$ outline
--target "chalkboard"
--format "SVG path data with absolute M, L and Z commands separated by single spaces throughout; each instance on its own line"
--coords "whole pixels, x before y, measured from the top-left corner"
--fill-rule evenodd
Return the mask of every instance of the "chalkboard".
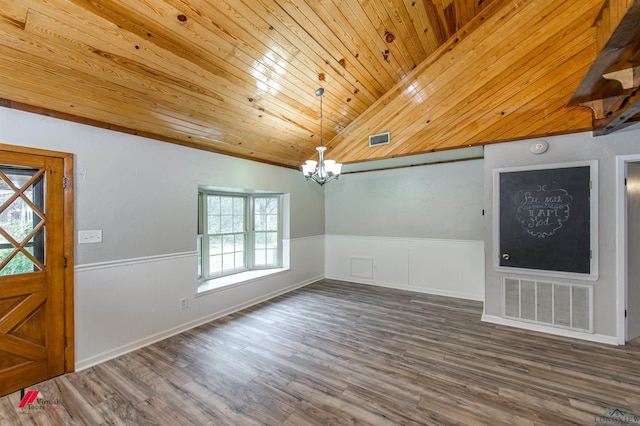
M 590 166 L 499 172 L 499 266 L 508 267 L 587 274 L 591 272 L 591 244 L 590 189 L 591 173 Z

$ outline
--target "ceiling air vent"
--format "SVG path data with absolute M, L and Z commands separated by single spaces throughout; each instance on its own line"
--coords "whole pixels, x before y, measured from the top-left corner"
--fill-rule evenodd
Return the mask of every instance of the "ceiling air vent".
M 388 144 L 390 143 L 390 134 L 391 133 L 387 132 L 386 133 L 382 133 L 374 135 L 370 135 L 369 138 L 369 145 L 370 147 Z

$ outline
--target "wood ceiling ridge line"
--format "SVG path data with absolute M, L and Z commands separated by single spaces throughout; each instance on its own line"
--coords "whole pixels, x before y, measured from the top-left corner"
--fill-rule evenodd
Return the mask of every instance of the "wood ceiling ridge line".
M 458 0 L 453 0 L 445 7 L 443 7 L 443 10 L 448 28 L 449 33 L 454 34 L 459 30 L 459 26 L 462 21 L 462 16 Z
M 435 52 L 442 43 L 439 42 L 427 9 L 426 2 L 423 0 L 421 1 L 416 1 L 420 5 L 417 7 L 417 11 L 421 24 L 421 28 L 423 28 L 423 32 L 429 43 L 430 51 L 431 53 Z M 416 0 L 404 0 L 405 2 L 410 1 L 413 3 Z
M 410 9 L 415 7 L 416 2 L 414 2 L 412 6 L 407 7 L 407 4 L 403 1 L 399 2 L 403 7 L 398 6 L 397 9 L 400 12 L 399 16 L 393 16 L 395 19 L 396 28 L 401 29 L 400 27 L 404 27 L 406 31 L 404 36 L 400 36 L 400 40 L 409 40 L 411 44 L 408 49 L 410 53 L 417 52 L 413 59 L 416 67 L 428 54 L 427 45 L 421 42 L 420 31 L 416 28 L 415 23 L 411 15 Z
M 418 39 L 424 50 L 424 54 L 425 58 L 436 49 L 435 43 L 432 43 L 432 39 L 428 36 L 430 24 L 426 15 L 426 11 L 421 2 L 413 0 L 402 0 L 405 8 L 409 14 L 410 20 L 417 35 Z M 416 65 L 421 62 L 420 60 Z
M 391 79 L 386 81 L 388 83 L 397 81 L 407 68 L 406 56 L 406 52 L 403 53 L 404 46 L 393 43 L 386 43 L 383 39 L 384 32 L 380 32 L 380 27 L 385 27 L 382 22 L 382 18 L 375 9 L 373 4 L 369 3 L 362 4 L 354 2 L 349 2 L 342 7 L 339 7 L 334 0 L 332 7 L 343 17 L 339 20 L 342 22 L 341 29 L 344 34 L 354 34 L 358 36 L 366 46 L 375 51 L 381 56 L 376 59 L 382 64 L 378 68 L 385 68 L 389 74 Z M 365 51 L 360 46 L 356 46 L 356 51 Z M 380 60 L 385 54 L 386 50 L 386 59 Z M 348 22 L 349 28 L 343 26 Z M 348 49 L 350 50 L 353 55 L 353 49 Z M 331 14 L 328 10 L 326 14 Z M 393 63 L 397 64 L 395 67 Z
M 393 84 L 403 78 L 420 62 L 427 56 L 425 49 L 420 41 L 416 32 L 413 28 L 413 24 L 406 27 L 403 22 L 399 22 L 400 16 L 405 16 L 410 24 L 411 20 L 400 0 L 392 4 L 386 1 L 366 2 L 360 5 L 360 13 L 364 28 L 371 28 L 375 30 L 373 38 L 378 42 L 378 54 L 383 57 L 383 62 L 389 63 L 395 70 L 393 74 Z
M 334 34 L 329 31 L 329 37 L 333 37 L 333 40 L 328 39 L 326 33 L 318 29 L 312 31 L 313 24 L 294 4 L 289 7 L 276 1 L 286 17 L 295 24 L 289 22 L 280 14 L 274 14 L 286 29 L 278 28 L 282 33 L 289 32 L 305 46 L 311 52 L 321 60 L 315 63 L 319 72 L 328 66 L 337 74 L 346 79 L 349 84 L 357 89 L 357 93 L 367 97 L 369 103 L 376 99 L 384 90 L 375 80 L 370 72 L 372 66 L 364 67 L 349 54 L 340 53 L 340 42 Z M 345 68 L 339 63 L 344 60 L 350 60 L 345 63 L 350 72 L 345 74 Z M 295 25 L 299 25 L 303 32 L 296 31 Z M 333 46 L 333 54 L 328 46 Z M 259 0 L 263 5 L 265 0 Z M 350 92 L 355 90 L 349 88 Z M 362 83 L 367 81 L 367 85 Z
M 425 72 L 450 55 L 464 42 L 470 40 L 475 34 L 475 30 L 488 24 L 493 24 L 489 27 L 499 27 L 500 18 L 495 16 L 512 12 L 510 0 L 496 0 L 491 3 L 491 7 L 484 10 L 482 15 L 476 16 L 467 26 L 461 30 L 457 36 L 450 39 L 418 66 L 403 80 L 398 83 L 357 118 L 331 141 L 327 145 L 336 150 L 336 156 L 344 148 L 342 142 L 351 137 L 353 133 L 364 133 L 361 128 L 369 126 L 368 134 L 377 133 L 373 128 L 381 126 L 378 116 L 385 109 L 393 109 L 397 111 L 401 111 L 412 103 L 412 98 L 403 97 L 403 93 L 412 85 L 418 82 L 418 78 Z M 442 70 L 432 72 L 441 76 L 445 71 L 449 72 L 447 65 L 441 65 Z M 476 35 L 479 39 L 484 36 Z M 337 149 L 339 145 L 342 149 Z
M 353 31 L 359 34 L 366 33 L 370 44 L 375 46 L 383 57 L 387 51 L 387 57 L 395 58 L 398 62 L 399 66 L 392 76 L 395 83 L 399 78 L 399 74 L 404 74 L 412 69 L 412 60 L 407 61 L 408 52 L 406 47 L 400 38 L 395 38 L 393 42 L 389 43 L 384 40 L 385 32 L 381 29 L 386 29 L 387 33 L 390 26 L 385 24 L 382 17 L 377 11 L 374 4 L 370 3 L 358 4 L 362 13 L 358 14 L 351 6 L 356 3 L 349 2 L 345 7 L 338 8 L 342 13 L 346 20 L 350 22 L 359 22 L 360 24 L 358 28 L 352 25 Z M 350 17 L 344 14 L 346 10 L 351 11 Z M 402 57 L 402 60 L 397 60 Z
M 459 51 L 451 50 L 450 55 L 443 55 L 441 61 L 428 67 L 418 78 L 422 80 L 428 79 L 430 75 L 436 75 L 435 80 L 430 80 L 427 86 L 423 87 L 421 91 L 426 91 L 428 87 L 439 87 L 444 89 L 434 91 L 428 95 L 429 103 L 422 108 L 432 108 L 430 118 L 432 122 L 446 112 L 446 108 L 441 108 L 439 116 L 434 116 L 433 109 L 450 97 L 450 86 L 444 83 L 454 81 L 460 77 L 455 71 L 460 68 L 463 72 L 471 72 L 459 62 L 453 66 L 450 65 L 451 60 L 457 56 L 469 60 L 469 56 L 464 53 L 468 51 L 481 58 L 486 50 L 477 46 L 493 46 L 492 41 L 499 38 L 509 39 L 508 35 L 518 32 L 521 25 L 507 25 L 512 20 L 524 20 L 521 14 L 515 13 L 513 8 L 508 5 L 500 9 L 500 13 L 495 14 L 480 27 L 481 32 L 475 31 L 455 47 Z M 382 107 L 381 111 L 388 111 L 392 109 L 397 112 L 382 114 L 387 118 L 384 122 L 389 122 L 401 112 L 410 107 L 413 102 L 413 96 L 404 95 L 394 98 Z M 527 39 L 535 39 L 536 34 L 542 34 L 547 27 L 562 19 L 559 12 L 551 22 L 527 20 L 528 25 L 537 29 L 528 33 Z M 503 43 L 500 47 L 501 57 L 515 57 L 511 61 L 517 60 L 518 51 Z M 550 12 L 559 8 L 549 1 L 535 9 Z M 467 93 L 474 87 L 479 85 L 481 80 L 474 74 L 473 84 L 465 84 L 464 89 Z M 348 161 L 349 157 L 341 158 L 342 152 L 333 152 L 342 161 Z M 493 63 L 499 63 L 503 67 L 507 66 L 497 58 Z M 378 121 L 374 115 L 375 125 L 387 125 Z M 495 59 L 497 54 L 494 48 L 491 52 Z M 487 68 L 482 71 L 488 73 L 491 68 Z M 413 107 L 414 111 L 421 106 Z M 572 4 L 565 4 L 566 8 Z M 368 113 L 369 109 L 361 117 Z M 357 129 L 361 133 L 365 133 L 361 130 Z M 491 36 L 487 37 L 488 32 Z
M 299 25 L 316 45 L 322 47 L 321 51 L 326 53 L 335 60 L 339 62 L 340 59 L 355 59 L 355 62 L 348 62 L 358 64 L 353 68 L 364 70 L 358 79 L 361 83 L 366 82 L 367 86 L 376 99 L 386 91 L 385 87 L 379 84 L 376 78 L 372 73 L 372 69 L 376 71 L 376 75 L 380 75 L 376 62 L 371 62 L 367 56 L 363 55 L 356 56 L 359 52 L 354 53 L 349 50 L 332 31 L 324 32 L 314 24 L 314 20 L 307 15 L 314 15 L 313 11 L 309 9 L 302 10 L 301 7 L 309 7 L 305 2 L 293 4 L 285 0 L 275 0 L 291 19 Z M 386 78 L 391 81 L 391 76 L 387 74 Z M 337 52 L 337 55 L 331 52 Z
M 403 129 L 393 131 L 394 137 L 403 140 L 405 134 L 414 135 L 417 141 L 411 144 L 406 145 L 407 149 L 417 149 L 421 143 L 420 139 L 427 137 L 434 140 L 439 140 L 445 137 L 445 132 L 450 135 L 449 127 L 455 129 L 454 132 L 460 131 L 465 126 L 460 126 L 460 122 L 484 120 L 485 117 L 495 115 L 504 103 L 513 100 L 513 93 L 522 94 L 521 85 L 525 89 L 551 74 L 567 60 L 576 55 L 576 50 L 588 40 L 594 38 L 584 33 L 580 20 L 574 20 L 571 25 L 575 29 L 570 32 L 561 30 L 569 33 L 562 38 L 550 33 L 549 38 L 552 42 L 543 41 L 532 51 L 522 56 L 514 67 L 505 68 L 501 73 L 473 92 L 458 101 L 457 105 L 439 120 L 436 125 L 442 129 L 436 134 L 428 130 L 429 124 L 424 127 L 424 119 L 429 117 L 422 116 L 409 125 L 402 125 Z M 541 62 L 536 62 L 528 68 L 526 73 L 520 73 L 514 78 L 509 78 L 513 72 L 512 68 L 519 69 L 529 64 L 531 59 L 546 51 L 555 49 L 555 47 L 567 52 L 561 56 L 545 56 Z M 475 112 L 479 106 L 483 107 L 483 114 L 476 117 Z M 424 128 L 423 132 L 412 133 L 415 126 Z M 486 98 L 490 98 L 491 103 L 487 104 Z M 517 109 L 511 104 L 508 109 Z M 507 84 L 500 83 L 507 80 Z
M 279 34 L 290 34 L 292 38 L 300 40 L 300 43 L 305 46 L 304 52 L 307 57 L 314 59 L 315 71 L 308 73 L 309 81 L 317 81 L 319 85 L 323 85 L 332 89 L 327 91 L 327 95 L 332 94 L 345 92 L 350 94 L 350 97 L 358 99 L 367 106 L 374 101 L 377 97 L 369 88 L 360 82 L 361 71 L 350 65 L 354 62 L 347 62 L 344 67 L 339 63 L 346 58 L 337 59 L 332 55 L 328 55 L 321 45 L 313 38 L 306 33 L 304 34 L 297 33 L 288 27 L 292 24 L 286 22 L 282 15 L 271 12 L 269 16 L 275 16 L 274 22 L 271 23 Z M 335 82 L 321 82 L 317 80 L 319 70 L 325 70 L 328 66 L 338 77 L 335 78 Z M 341 86 L 339 90 L 334 89 L 336 84 Z M 324 59 L 329 56 L 332 60 Z M 313 48 L 308 45 L 314 44 Z M 302 37 L 306 34 L 308 37 Z
M 366 58 L 372 68 L 375 72 L 374 79 L 379 79 L 383 70 L 389 77 L 384 79 L 389 82 L 388 85 L 383 85 L 384 90 L 398 79 L 398 70 L 394 68 L 391 62 L 377 60 L 370 56 L 367 41 L 362 38 L 362 34 L 355 31 L 343 31 L 343 28 L 348 28 L 351 24 L 340 14 L 332 14 L 325 7 L 323 2 L 311 2 L 311 4 L 305 2 L 321 19 L 328 27 L 330 31 L 335 33 L 342 32 L 345 38 L 350 40 L 350 44 L 344 45 L 348 52 L 354 57 L 366 67 L 368 67 L 361 60 Z M 334 25 L 329 25 L 332 21 Z
M 427 15 L 434 33 L 437 42 L 440 47 L 445 44 L 450 37 L 448 25 L 446 25 L 446 18 L 442 9 L 440 9 L 434 4 L 434 0 L 423 0 L 424 5 L 427 12 Z
M 330 93 L 339 93 L 343 91 L 350 93 L 354 92 L 353 87 L 360 86 L 357 94 L 352 94 L 351 99 L 356 101 L 353 105 L 354 108 L 363 109 L 367 107 L 370 101 L 364 101 L 360 98 L 364 96 L 368 98 L 373 99 L 367 88 L 357 83 L 357 79 L 351 76 L 351 74 L 346 72 L 345 68 L 340 66 L 337 62 L 331 68 L 336 71 L 340 78 L 336 78 L 333 82 L 327 82 L 326 86 L 332 86 L 339 85 L 341 90 L 331 90 Z M 301 70 L 301 74 L 310 77 L 317 77 L 317 71 L 313 71 L 307 66 L 305 61 L 298 60 L 297 55 L 292 55 L 293 61 L 289 58 L 282 58 L 290 64 L 297 63 L 308 68 Z M 271 22 L 270 25 L 275 27 L 276 33 L 289 34 L 293 37 L 298 38 L 293 32 L 291 32 L 285 24 L 277 25 L 277 22 Z M 315 50 L 310 50 L 317 58 L 315 61 L 316 66 L 321 69 L 326 65 L 326 60 L 321 57 Z M 299 87 L 310 87 L 310 85 L 301 82 Z M 359 102 L 361 103 L 361 107 L 354 106 Z M 282 17 L 274 20 L 282 22 Z M 266 34 L 271 37 L 271 31 Z M 344 99 L 340 99 L 340 103 L 344 102 Z M 264 21 L 266 26 L 269 21 Z M 280 14 L 272 16 L 282 16 Z M 288 40 L 284 38 L 288 44 Z
M 406 71 L 409 72 L 427 56 L 427 52 L 421 42 L 417 43 L 420 39 L 405 4 L 401 1 L 383 1 L 382 3 L 391 24 L 385 29 L 394 36 L 395 40 L 391 44 L 397 43 L 403 45 L 402 51 L 408 66 Z M 407 58 L 406 54 L 410 55 Z

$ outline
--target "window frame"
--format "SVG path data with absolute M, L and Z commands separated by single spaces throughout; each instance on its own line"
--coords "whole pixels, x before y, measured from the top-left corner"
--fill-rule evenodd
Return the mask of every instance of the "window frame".
M 208 281 L 256 270 L 282 269 L 283 262 L 283 193 L 230 191 L 207 189 L 200 187 L 198 191 L 198 202 L 197 211 L 198 221 L 197 228 L 198 280 L 198 285 Z M 244 267 L 231 270 L 224 272 L 212 274 L 210 270 L 209 240 L 211 235 L 225 235 L 221 234 L 208 234 L 208 206 L 207 199 L 208 195 L 227 197 L 240 197 L 244 199 L 244 232 L 245 237 L 244 248 Z M 277 236 L 276 261 L 272 265 L 255 265 L 255 239 L 256 232 L 263 232 L 255 230 L 255 200 L 261 198 L 275 198 L 277 202 Z

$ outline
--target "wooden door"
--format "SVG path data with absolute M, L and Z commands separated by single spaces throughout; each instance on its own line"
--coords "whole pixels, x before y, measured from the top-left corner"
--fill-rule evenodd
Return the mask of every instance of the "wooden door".
M 65 362 L 74 359 L 68 349 L 69 338 L 72 333 L 72 307 L 67 306 L 72 288 L 67 285 L 65 267 L 70 265 L 67 253 L 69 249 L 65 235 L 65 172 L 69 170 L 64 158 L 27 152 L 4 151 L 0 147 L 0 395 L 4 395 L 72 370 Z

